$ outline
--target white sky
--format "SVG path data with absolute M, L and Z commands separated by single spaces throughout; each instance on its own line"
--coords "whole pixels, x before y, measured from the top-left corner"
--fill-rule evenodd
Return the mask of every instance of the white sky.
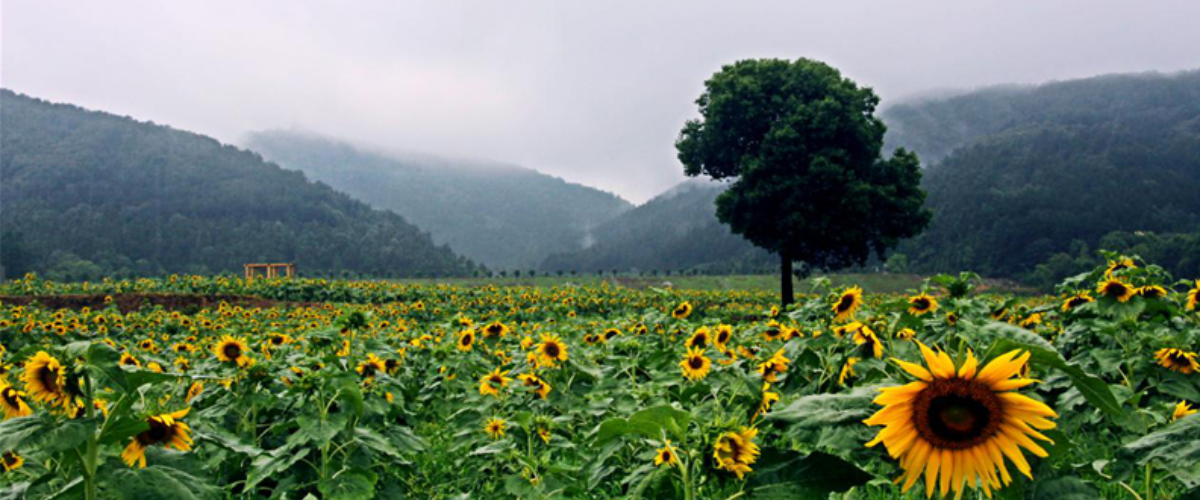
M 472 1 L 432 0 L 422 2 L 237 0 L 173 1 L 103 1 L 3 0 L 0 9 L 0 84 L 18 92 L 166 124 L 236 143 L 250 130 L 296 127 L 391 148 L 512 162 L 617 193 L 638 203 L 684 179 L 672 145 L 684 121 L 693 115 L 703 81 L 726 62 L 753 57 L 816 58 L 835 65 L 888 100 L 926 90 L 1072 78 L 1114 72 L 1200 68 L 1200 2 L 1192 0 L 918 1 Z

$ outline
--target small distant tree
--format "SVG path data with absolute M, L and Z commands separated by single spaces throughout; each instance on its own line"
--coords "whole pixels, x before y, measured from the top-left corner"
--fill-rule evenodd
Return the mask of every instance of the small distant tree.
M 865 263 L 872 251 L 881 257 L 902 239 L 917 235 L 927 226 L 932 213 L 922 208 L 925 196 L 920 187 L 921 173 L 917 156 L 900 148 L 886 160 L 882 155 L 885 124 L 874 115 L 879 99 L 870 88 L 860 87 L 831 66 L 812 60 L 743 60 L 724 67 L 705 83 L 705 90 L 697 101 L 701 118 L 687 121 L 675 146 L 688 176 L 704 175 L 733 184 L 716 199 L 717 218 L 754 244 L 780 256 L 782 304 L 793 303 L 792 264 L 798 261 L 813 267 L 832 270 Z

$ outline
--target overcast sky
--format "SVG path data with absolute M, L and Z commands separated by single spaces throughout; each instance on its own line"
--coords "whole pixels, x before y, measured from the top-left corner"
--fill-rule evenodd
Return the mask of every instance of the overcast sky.
M 816 58 L 832 64 L 860 83 L 874 87 L 886 102 L 931 89 L 971 87 L 1010 82 L 1030 83 L 1116 72 L 1200 68 L 1200 0 L 914 1 L 477 1 L 136 1 L 93 1 L 3 0 L 0 81 L 4 87 L 38 97 L 150 120 L 236 143 L 249 131 L 294 127 L 393 148 L 510 162 L 615 192 L 638 203 L 684 179 L 672 145 L 684 121 L 693 116 L 703 81 L 725 63 L 750 57 Z

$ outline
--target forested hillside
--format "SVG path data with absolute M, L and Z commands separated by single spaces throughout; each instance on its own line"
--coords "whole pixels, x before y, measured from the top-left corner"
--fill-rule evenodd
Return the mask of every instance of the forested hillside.
M 115 115 L 44 101 L 5 90 L 0 91 L 0 139 L 0 261 L 9 277 L 32 270 L 63 279 L 93 279 L 100 276 L 156 275 L 166 273 L 240 273 L 243 262 L 297 262 L 302 272 L 319 273 L 345 271 L 378 275 L 459 275 L 473 273 L 476 265 L 431 242 L 431 238 L 396 214 L 375 210 L 322 184 L 307 181 L 302 173 L 285 170 L 253 154 L 204 136 Z
M 691 179 L 640 206 L 598 227 L 593 232 L 594 244 L 578 251 L 555 255 L 545 260 L 540 268 L 548 272 L 577 270 L 590 272 L 599 271 L 659 271 L 701 268 L 716 270 L 761 271 L 773 269 L 776 264 L 774 259 L 739 236 L 732 234 L 728 227 L 718 221 L 715 214 L 714 199 L 724 190 L 721 185 Z
M 920 271 L 952 271 L 967 269 L 998 276 L 1022 276 L 1057 254 L 1100 247 L 1104 236 L 1114 231 L 1168 234 L 1200 232 L 1200 71 L 1169 75 L 1114 75 L 1020 89 L 987 90 L 914 106 L 892 108 L 889 126 L 902 132 L 891 141 L 923 152 L 922 159 L 937 159 L 943 150 L 950 153 L 926 168 L 924 184 L 929 194 L 926 204 L 936 212 L 929 230 L 900 249 Z M 1175 269 L 1187 264 L 1168 258 L 1157 262 Z
M 495 269 L 530 269 L 550 254 L 576 248 L 587 239 L 590 229 L 617 216 L 632 206 L 615 195 L 516 166 L 376 151 L 316 135 L 283 131 L 252 133 L 245 145 L 287 168 L 295 169 L 379 208 L 392 210 L 430 232 L 436 242 L 449 244 L 456 252 Z

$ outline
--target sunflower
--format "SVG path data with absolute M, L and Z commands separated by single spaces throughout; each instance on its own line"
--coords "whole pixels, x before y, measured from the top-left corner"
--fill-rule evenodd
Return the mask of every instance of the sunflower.
M 235 363 L 239 368 L 248 366 L 253 363 L 252 359 L 248 356 L 249 349 L 244 340 L 225 335 L 220 340 L 213 349 L 215 354 L 219 361 L 227 363 Z
M 546 399 L 552 388 L 548 383 L 536 375 L 532 374 L 522 374 L 517 377 L 526 387 L 530 387 L 534 393 L 538 395 L 542 400 Z
M 387 371 L 384 361 L 373 353 L 369 353 L 366 360 L 362 361 L 356 368 L 356 372 L 358 373 L 364 378 L 368 380 L 373 380 L 376 374 Z
M 685 346 L 688 348 L 697 348 L 702 350 L 707 348 L 710 340 L 709 328 L 702 326 L 696 330 L 692 336 L 686 341 Z
M 23 379 L 26 390 L 33 400 L 53 406 L 61 406 L 65 407 L 70 404 L 72 397 L 67 393 L 66 383 L 67 369 L 55 358 L 43 351 L 39 351 L 30 359 L 26 363 Z
M 1125 269 L 1135 269 L 1138 267 L 1131 258 L 1123 257 L 1124 258 L 1109 261 L 1105 272 L 1105 276 L 1109 276 L 1114 272 Z
M 672 316 L 676 319 L 684 319 L 688 317 L 693 311 L 693 307 L 690 303 L 685 301 L 681 303 L 672 310 Z
M 145 450 L 154 445 L 161 445 L 167 448 L 174 448 L 180 451 L 191 451 L 192 440 L 190 436 L 190 428 L 182 420 L 188 413 L 190 409 L 185 409 L 172 413 L 161 414 L 147 418 L 146 422 L 149 426 L 149 429 L 138 434 L 124 450 L 121 457 L 126 464 L 133 468 L 136 463 L 140 469 L 146 467 Z
M 1191 405 L 1186 401 L 1180 401 L 1175 407 L 1173 412 L 1172 421 L 1173 422 L 1185 417 L 1199 413 L 1196 409 L 1192 409 Z
M 1194 288 L 1188 292 L 1187 297 L 1186 308 L 1189 310 L 1196 310 L 1198 305 L 1200 302 L 1200 280 L 1196 280 Z
M 1197 353 L 1183 350 L 1178 348 L 1162 348 L 1155 353 L 1155 357 L 1159 365 L 1172 371 L 1189 374 L 1200 370 L 1200 361 L 1197 360 Z
M 1157 299 L 1165 297 L 1167 293 L 1166 289 L 1161 286 L 1155 285 L 1146 285 L 1136 289 L 1135 293 L 1143 298 L 1152 299 Z
M 766 329 L 763 332 L 764 339 L 768 342 L 772 342 L 780 339 L 784 337 L 784 327 L 774 320 L 768 322 Z
M 505 420 L 497 417 L 492 417 L 485 423 L 484 428 L 485 433 L 492 439 L 494 440 L 502 438 L 505 434 L 506 424 Z
M 199 381 L 194 381 L 189 387 L 187 391 L 186 397 L 186 401 L 190 403 L 192 399 L 193 399 L 202 393 L 204 389 L 204 384 Z
M 141 367 L 141 362 L 132 355 L 126 352 L 120 356 L 119 364 L 123 366 Z
M 1130 298 L 1134 296 L 1135 289 L 1129 285 L 1118 279 L 1110 277 L 1101 282 L 1097 287 L 1096 292 L 1101 295 L 1107 297 L 1117 300 L 1122 303 L 1127 302 Z
M 555 366 L 557 362 L 568 360 L 567 347 L 558 335 L 542 334 L 541 337 L 542 342 L 538 345 L 537 352 L 540 363 L 545 366 L 551 367 Z
M 501 338 L 506 337 L 510 330 L 507 326 L 500 322 L 496 321 L 486 326 L 483 330 L 484 337 L 488 338 L 497 337 Z
M 868 426 L 885 426 L 867 446 L 872 447 L 882 442 L 892 457 L 898 459 L 905 473 L 896 482 L 903 480 L 902 492 L 907 492 L 919 478 L 924 477 L 927 497 L 931 497 L 936 485 L 944 498 L 952 488 L 960 497 L 965 487 L 982 488 L 987 496 L 1012 481 L 1004 462 L 1005 456 L 1026 476 L 1032 479 L 1031 469 L 1020 448 L 1024 448 L 1038 457 L 1047 457 L 1047 452 L 1030 438 L 1052 441 L 1037 431 L 1052 429 L 1056 426 L 1049 418 L 1057 417 L 1057 413 L 1043 403 L 1014 391 L 1034 383 L 1033 379 L 1016 377 L 1031 355 L 1018 349 L 998 356 L 980 370 L 977 360 L 969 350 L 965 361 L 957 368 L 947 353 L 934 351 L 918 341 L 927 367 L 894 359 L 902 369 L 919 380 L 902 386 L 884 387 L 874 402 L 885 407 L 863 422 Z
M 852 318 L 862 302 L 863 290 L 859 287 L 855 286 L 843 292 L 831 308 L 835 315 L 834 321 L 838 322 L 842 322 Z
M 21 467 L 24 463 L 24 458 L 12 451 L 7 451 L 0 455 L 0 467 L 2 467 L 5 472 L 11 472 Z
M 32 414 L 32 410 L 28 406 L 23 397 L 25 393 L 17 390 L 0 380 L 0 408 L 5 419 L 28 416 Z
M 861 351 L 869 354 L 877 359 L 882 357 L 883 349 L 882 344 L 876 334 L 870 327 L 864 325 L 856 331 L 854 335 L 853 340 L 856 346 L 860 346 Z
M 784 349 L 781 348 L 773 354 L 772 357 L 759 364 L 757 368 L 758 373 L 762 376 L 765 382 L 772 383 L 776 382 L 778 374 L 784 373 L 788 370 L 790 359 L 784 356 Z
M 908 310 L 913 315 L 918 316 L 935 311 L 938 307 L 938 303 L 935 298 L 924 292 L 908 299 L 910 306 Z
M 495 368 L 491 373 L 487 374 L 480 378 L 480 384 L 479 391 L 481 395 L 489 395 L 499 397 L 500 393 L 500 389 L 506 387 L 511 379 L 505 376 L 510 372 L 500 370 L 500 368 Z
M 606 342 L 620 335 L 621 335 L 621 330 L 614 328 L 608 328 L 602 333 L 601 339 Z
M 718 468 L 735 473 L 739 479 L 743 478 L 744 474 L 753 470 L 749 467 L 757 460 L 760 452 L 758 447 L 753 441 L 757 434 L 757 429 L 743 427 L 737 432 L 727 432 L 720 435 L 715 442 L 713 456 L 717 463 Z
M 860 360 L 855 357 L 849 357 L 841 368 L 839 373 L 838 384 L 844 386 L 847 380 L 856 376 L 856 373 L 853 368 Z
M 678 364 L 682 368 L 683 376 L 689 380 L 702 380 L 707 376 L 711 369 L 711 360 L 704 355 L 704 349 L 688 347 L 686 357 Z
M 540 439 L 542 439 L 544 443 L 548 444 L 552 438 L 552 433 L 548 428 L 543 425 L 539 425 L 537 428 L 537 433 Z
M 771 386 L 769 382 L 764 382 L 762 389 L 762 398 L 756 411 L 752 418 L 752 422 L 759 416 L 767 413 L 775 402 L 779 401 L 780 397 L 779 393 L 770 391 Z
M 733 334 L 733 326 L 726 324 L 721 324 L 716 327 L 716 334 L 713 340 L 714 345 L 719 351 L 724 352 L 728 350 L 727 345 L 732 338 Z
M 664 440 L 664 447 L 657 450 L 657 452 L 654 461 L 655 466 L 660 466 L 666 464 L 669 468 L 677 465 L 678 461 L 675 451 L 669 440 Z
M 268 339 L 268 343 L 272 346 L 277 348 L 293 342 L 295 340 L 288 335 L 276 333 L 271 335 Z
M 912 340 L 915 336 L 915 331 L 910 328 L 905 328 L 896 332 L 895 335 L 896 338 L 902 340 Z
M 1061 308 L 1062 312 L 1067 312 L 1085 304 L 1094 301 L 1093 297 L 1088 292 L 1084 291 L 1076 294 L 1066 299 L 1063 303 Z
M 472 349 L 475 339 L 475 331 L 468 329 L 467 330 L 463 330 L 458 333 L 457 350 L 464 352 L 468 352 Z

